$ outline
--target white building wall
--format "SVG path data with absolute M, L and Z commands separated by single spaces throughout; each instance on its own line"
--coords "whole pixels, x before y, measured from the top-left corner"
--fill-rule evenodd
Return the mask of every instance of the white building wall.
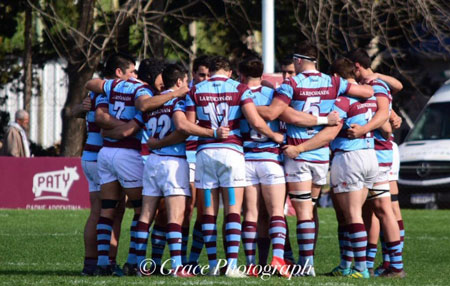
M 49 147 L 61 141 L 62 125 L 61 113 L 67 96 L 68 86 L 68 79 L 66 74 L 63 69 L 66 65 L 66 62 L 62 60 L 48 62 L 42 69 L 36 71 L 37 79 L 41 86 L 41 93 L 34 89 L 31 101 L 30 118 L 30 131 L 29 135 L 31 140 L 40 144 L 45 148 Z M 11 120 L 13 121 L 15 112 L 23 107 L 23 93 L 16 93 L 13 87 L 22 84 L 18 80 L 3 87 L 0 91 L 1 96 L 7 95 L 8 97 L 6 104 L 0 107 L 1 110 L 9 112 Z

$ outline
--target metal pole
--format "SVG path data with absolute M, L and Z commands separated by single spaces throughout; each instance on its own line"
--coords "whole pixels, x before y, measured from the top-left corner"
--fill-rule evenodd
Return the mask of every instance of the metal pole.
M 274 15 L 275 9 L 274 4 L 274 0 L 262 0 L 262 28 L 263 50 L 264 73 L 274 73 L 274 60 L 275 56 L 274 39 L 275 30 L 274 27 Z

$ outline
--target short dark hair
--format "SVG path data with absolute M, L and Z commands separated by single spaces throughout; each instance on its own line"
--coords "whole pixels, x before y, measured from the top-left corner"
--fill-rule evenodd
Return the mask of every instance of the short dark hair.
M 178 79 L 179 79 L 183 80 L 184 78 L 187 74 L 187 70 L 182 66 L 178 64 L 171 64 L 167 65 L 162 73 L 162 77 L 164 85 L 167 89 L 175 85 Z
M 239 72 L 245 76 L 248 77 L 257 78 L 262 76 L 264 68 L 264 64 L 263 63 L 260 59 L 256 58 L 249 58 L 239 63 Z
M 140 63 L 139 68 L 137 74 L 139 79 L 145 82 L 155 89 L 154 83 L 158 75 L 162 73 L 166 65 L 164 61 L 163 60 L 155 59 L 145 59 Z
M 315 46 L 311 43 L 307 41 L 303 41 L 299 43 L 297 47 L 296 52 L 298 54 L 312 58 L 317 59 L 318 55 L 318 52 L 316 46 Z
M 231 69 L 231 64 L 229 60 L 222 56 L 215 56 L 210 59 L 210 60 L 208 68 L 210 73 L 213 73 L 221 69 L 225 70 L 226 71 L 230 71 Z
M 126 69 L 128 69 L 131 64 L 135 65 L 135 61 L 134 58 L 127 54 L 123 53 L 114 53 L 108 57 L 105 63 L 103 70 L 103 76 L 106 77 L 115 77 L 115 73 L 117 68 L 120 68 L 125 74 Z
M 280 65 L 283 66 L 288 66 L 292 64 L 294 64 L 293 56 L 292 55 L 290 56 L 285 57 L 280 61 Z
M 332 64 L 330 68 L 330 72 L 333 74 L 335 73 L 339 75 L 340 77 L 345 78 L 356 78 L 355 72 L 355 68 L 354 64 L 350 59 L 346 58 L 337 58 Z
M 193 64 L 193 71 L 196 72 L 197 72 L 200 66 L 204 66 L 208 68 L 209 66 L 209 56 L 205 55 L 201 56 L 200 56 L 194 59 Z
M 363 68 L 367 68 L 366 69 L 371 67 L 371 59 L 367 52 L 363 49 L 361 48 L 359 48 L 349 51 L 346 56 L 348 58 L 355 63 L 359 63 Z

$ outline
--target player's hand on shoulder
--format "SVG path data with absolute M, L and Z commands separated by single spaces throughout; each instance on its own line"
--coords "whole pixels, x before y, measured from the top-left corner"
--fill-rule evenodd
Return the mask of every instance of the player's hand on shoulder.
M 364 128 L 361 126 L 357 124 L 351 124 L 350 128 L 348 129 L 347 130 L 347 134 L 350 139 L 355 139 L 360 137 L 364 135 L 365 133 Z
M 161 148 L 159 146 L 159 140 L 155 138 L 149 138 L 147 142 L 147 146 L 151 149 L 157 149 Z
M 333 111 L 329 113 L 327 117 L 328 119 L 328 125 L 333 126 L 337 125 L 340 120 L 340 117 L 338 112 L 337 111 Z
M 224 127 L 222 126 L 217 129 L 217 138 L 220 139 L 227 139 L 229 135 L 229 127 Z
M 175 93 L 175 97 L 184 97 L 190 90 L 188 86 L 183 86 L 181 87 L 177 90 L 173 93 Z

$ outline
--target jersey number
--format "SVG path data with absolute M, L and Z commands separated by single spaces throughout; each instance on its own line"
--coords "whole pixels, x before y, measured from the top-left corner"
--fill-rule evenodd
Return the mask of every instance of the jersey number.
M 114 105 L 113 110 L 116 111 L 115 117 L 118 119 L 120 119 L 122 114 L 125 109 L 125 102 L 119 101 L 115 101 Z
M 320 117 L 320 107 L 319 105 L 321 101 L 321 99 L 318 95 L 317 97 L 308 97 L 305 103 L 302 111 L 313 115 L 318 117 L 319 115 Z M 307 129 L 307 133 L 310 135 L 314 133 L 314 128 L 310 128 L 312 127 L 308 128 Z
M 159 133 L 159 139 L 163 139 L 171 127 L 171 120 L 169 116 L 165 114 L 164 114 L 159 117 L 160 118 L 152 117 L 148 122 L 148 129 L 151 130 L 151 137 L 153 138 L 156 133 L 157 129 L 161 128 L 161 129 Z
M 373 115 L 373 111 L 370 109 L 368 109 L 365 114 L 365 118 L 367 122 L 367 123 L 372 119 Z M 366 134 L 366 138 L 372 137 L 371 136 L 371 132 L 369 132 Z
M 208 103 L 208 105 L 203 107 L 203 110 L 204 114 L 208 115 L 209 118 L 211 123 L 211 127 L 212 129 L 216 129 L 223 126 L 228 126 L 229 107 L 228 103 L 223 102 L 216 105 L 213 103 Z

